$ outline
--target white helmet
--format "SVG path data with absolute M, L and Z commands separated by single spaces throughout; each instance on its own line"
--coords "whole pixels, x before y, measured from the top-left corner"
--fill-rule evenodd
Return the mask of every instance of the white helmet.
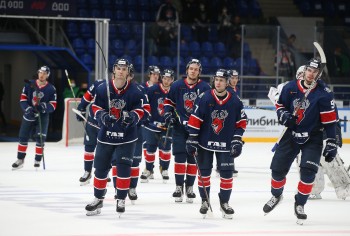
M 296 74 L 296 79 L 299 80 L 304 79 L 304 73 L 306 68 L 304 64 L 303 66 L 300 66 L 297 71 Z

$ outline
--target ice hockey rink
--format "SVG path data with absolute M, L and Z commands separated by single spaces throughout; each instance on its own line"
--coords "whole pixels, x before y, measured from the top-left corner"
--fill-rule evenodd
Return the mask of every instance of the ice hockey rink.
M 322 194 L 323 200 L 310 200 L 304 208 L 309 218 L 302 226 L 297 225 L 293 207 L 294 203 L 294 195 L 298 180 L 298 173 L 294 165 L 287 178 L 283 202 L 272 212 L 265 217 L 262 210 L 264 204 L 270 199 L 270 173 L 269 166 L 272 156 L 271 148 L 273 143 L 246 143 L 241 156 L 236 159 L 236 164 L 239 175 L 234 180 L 230 204 L 235 211 L 234 218 L 230 220 L 222 218 L 219 208 L 218 194 L 219 188 L 219 178 L 213 173 L 211 181 L 211 201 L 214 214 L 213 218 L 203 219 L 199 212 L 201 200 L 198 195 L 197 181 L 195 187 L 197 197 L 193 204 L 183 203 L 175 203 L 172 194 L 175 188 L 172 162 L 170 170 L 170 181 L 163 185 L 158 168 L 155 168 L 155 179 L 148 183 L 139 183 L 137 190 L 139 198 L 134 206 L 128 201 L 126 203 L 126 212 L 119 218 L 115 210 L 114 189 L 110 183 L 101 214 L 96 216 L 85 216 L 85 205 L 93 200 L 93 185 L 80 186 L 78 179 L 83 173 L 83 145 L 77 145 L 66 147 L 60 143 L 46 143 L 45 150 L 46 170 L 40 169 L 36 171 L 33 166 L 34 160 L 34 143 L 29 144 L 27 157 L 23 169 L 12 171 L 11 165 L 16 159 L 17 143 L 13 142 L 9 143 L 0 143 L 0 208 L 4 210 L 0 217 L 0 235 L 36 235 L 88 236 L 99 235 L 104 236 L 175 235 L 179 236 L 190 235 L 350 235 L 350 200 L 338 200 L 326 176 L 326 188 Z M 350 144 L 345 144 L 339 151 L 340 155 L 348 166 L 350 161 Z M 143 162 L 140 170 L 144 168 Z

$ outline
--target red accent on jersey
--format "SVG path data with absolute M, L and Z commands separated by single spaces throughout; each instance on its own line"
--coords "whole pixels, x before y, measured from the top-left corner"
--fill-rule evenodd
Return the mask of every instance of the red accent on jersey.
M 25 145 L 18 144 L 18 152 L 25 153 L 27 149 L 27 147 L 29 146 Z
M 153 163 L 155 160 L 155 153 L 150 153 L 146 152 L 145 157 L 145 161 L 149 163 Z
M 212 177 L 208 176 L 202 176 L 203 182 L 203 183 L 202 182 L 200 177 L 198 177 L 198 185 L 199 187 L 203 187 L 203 184 L 204 182 L 204 186 L 207 187 L 205 188 L 210 187 L 211 184 L 210 179 Z
M 223 105 L 228 102 L 228 101 L 232 96 L 232 94 L 228 92 L 226 97 L 222 100 L 219 99 L 215 93 L 215 91 L 214 90 L 216 89 L 213 89 L 212 88 L 211 93 L 215 100 L 217 104 L 222 105 Z
M 22 93 L 20 97 L 20 102 L 27 101 L 27 95 L 23 93 Z
M 280 188 L 284 187 L 284 186 L 286 182 L 286 178 L 282 179 L 284 180 L 278 181 L 277 181 L 273 179 L 271 179 L 271 184 L 272 188 L 276 189 L 280 189 Z
M 93 99 L 93 97 L 91 93 L 89 92 L 91 91 L 87 91 L 84 95 L 83 97 L 86 102 L 90 103 Z
M 305 183 L 301 181 L 299 181 L 298 188 L 299 193 L 303 194 L 304 195 L 309 195 L 311 193 L 313 185 L 313 183 Z
M 92 152 L 85 152 L 84 155 L 84 161 L 93 161 L 94 159 L 94 153 Z
M 224 178 L 220 178 L 220 188 L 224 190 L 231 190 L 233 185 L 233 178 L 226 179 Z
M 92 106 L 92 110 L 95 117 L 96 115 L 96 113 L 101 110 L 104 110 L 102 108 L 94 104 Z
M 135 109 L 131 112 L 135 112 L 139 118 L 140 121 L 144 115 L 144 110 L 140 109 Z
M 95 177 L 94 178 L 94 188 L 102 190 L 106 188 L 107 184 L 107 178 L 103 179 L 99 179 Z
M 247 125 L 247 120 L 245 119 L 243 119 L 237 122 L 236 123 L 235 127 L 238 129 L 239 128 L 241 128 L 245 130 Z
M 120 190 L 125 190 L 129 189 L 131 179 L 129 178 L 131 177 L 125 177 L 127 178 L 123 177 L 117 176 L 116 185 L 117 189 Z
M 144 103 L 143 108 L 149 115 L 151 112 L 151 108 L 150 104 L 145 104 Z
M 57 104 L 57 102 L 56 101 L 51 101 L 49 102 L 53 107 L 55 111 Z
M 159 158 L 163 161 L 170 161 L 171 157 L 171 154 L 169 150 L 169 152 L 165 152 L 161 150 L 159 150 Z
M 164 102 L 164 106 L 168 105 L 174 108 L 175 108 L 175 104 L 176 105 L 173 101 L 168 98 L 165 98 Z
M 42 155 L 43 153 L 43 148 L 39 146 L 36 146 L 35 153 L 37 155 Z
M 186 167 L 185 163 L 177 163 L 175 162 L 174 166 L 175 174 L 182 175 L 184 175 L 186 172 Z
M 281 104 L 276 103 L 275 105 L 276 109 L 277 110 L 285 107 Z
M 131 167 L 131 172 L 130 177 L 133 178 L 138 178 L 139 174 L 139 172 L 140 168 L 138 167 Z
M 201 125 L 203 121 L 204 120 L 202 120 L 196 116 L 192 114 L 191 115 L 188 122 L 188 126 L 193 128 L 199 130 Z
M 196 164 L 191 164 L 187 163 L 187 168 L 186 173 L 187 175 L 196 176 L 197 172 L 197 169 Z
M 324 112 L 320 112 L 320 116 L 322 124 L 326 124 L 336 122 L 337 118 L 336 116 L 336 112 L 333 110 L 332 111 Z

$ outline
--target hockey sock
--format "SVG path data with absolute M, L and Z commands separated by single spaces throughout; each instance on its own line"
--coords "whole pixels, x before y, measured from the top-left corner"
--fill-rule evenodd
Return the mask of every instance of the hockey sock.
M 107 177 L 109 170 L 101 170 L 97 169 L 95 170 L 94 183 L 94 196 L 99 199 L 103 199 L 104 198 L 107 184 Z
M 283 193 L 284 187 L 286 183 L 286 179 L 285 175 L 280 173 L 281 172 L 272 171 L 271 186 L 271 192 L 273 196 L 277 197 L 281 195 Z
M 208 195 L 210 198 L 210 184 L 211 186 L 210 180 L 211 170 L 205 169 L 201 170 L 200 171 L 202 175 L 202 178 L 198 177 L 198 187 L 200 195 L 202 199 L 206 199 L 206 194 L 205 196 L 204 188 L 205 186 Z M 203 183 L 202 181 L 203 179 Z M 203 186 L 204 183 L 204 187 Z
M 130 188 L 136 188 L 137 186 L 139 174 L 140 170 L 139 172 L 139 168 L 138 166 L 136 167 L 131 167 L 131 176 L 130 174 L 131 179 L 130 184 Z
M 185 176 L 186 170 L 186 161 L 187 155 L 185 154 L 175 154 L 175 161 L 174 165 L 175 181 L 177 186 L 182 186 L 184 183 Z
M 163 170 L 167 170 L 169 167 L 171 157 L 171 153 L 170 150 L 164 151 L 166 150 L 159 150 L 160 166 L 161 166 Z
M 305 205 L 309 196 L 312 190 L 313 184 L 315 178 L 315 174 L 317 174 L 312 170 L 307 168 L 303 168 L 303 166 L 300 170 L 300 180 L 298 186 L 298 193 L 296 196 L 296 201 L 297 205 Z
M 186 185 L 189 186 L 193 186 L 194 184 L 197 173 L 197 169 L 196 164 L 191 163 L 187 163 L 186 174 Z
M 87 145 L 85 145 L 84 160 L 84 170 L 90 172 L 92 171 L 93 162 L 94 158 L 94 152 L 95 146 Z
M 17 158 L 20 159 L 24 159 L 26 155 L 26 151 L 28 146 L 28 143 L 26 142 L 20 142 L 18 145 L 18 149 Z
M 117 170 L 116 189 L 116 199 L 125 199 L 127 195 L 130 184 L 131 179 L 130 181 L 131 168 L 129 165 L 118 163 L 117 166 Z
M 41 161 L 43 153 L 43 149 L 40 144 L 37 143 L 36 145 L 35 154 L 35 160 L 37 161 Z
M 116 188 L 116 184 L 117 174 L 117 170 L 116 166 L 112 166 L 112 173 L 113 187 Z
M 146 165 L 146 169 L 150 171 L 152 171 L 154 167 L 155 155 L 155 153 L 154 152 L 150 152 L 146 151 L 145 157 Z
M 224 170 L 220 170 L 220 197 L 222 202 L 228 202 L 230 198 L 232 190 L 233 182 L 233 172 L 231 171 Z

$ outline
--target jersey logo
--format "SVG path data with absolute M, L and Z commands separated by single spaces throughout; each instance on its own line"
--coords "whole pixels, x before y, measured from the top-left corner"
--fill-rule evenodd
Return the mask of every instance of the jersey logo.
M 300 106 L 300 108 L 298 110 L 296 114 L 297 118 L 297 122 L 295 123 L 300 124 L 303 119 L 305 118 L 305 114 L 306 110 L 310 105 L 310 104 L 309 100 L 305 99 L 305 101 L 300 105 L 300 98 L 298 98 L 294 100 L 293 103 L 294 108 Z
M 157 101 L 158 104 L 157 109 L 159 115 L 162 116 L 164 115 L 164 98 L 159 98 Z
M 114 99 L 110 101 L 110 111 L 111 115 L 115 116 L 116 119 L 119 120 L 121 116 L 123 108 L 125 107 L 126 103 L 124 100 Z
M 197 94 L 195 92 L 191 92 L 189 93 L 185 93 L 183 96 L 184 103 L 184 107 L 187 113 L 192 113 L 194 107 L 194 103 L 197 97 Z
M 220 111 L 216 110 L 214 110 L 211 114 L 212 119 L 212 123 L 211 125 L 213 129 L 213 131 L 217 134 L 219 134 L 223 128 L 224 126 L 225 119 L 228 115 L 228 112 L 225 110 Z
M 40 100 L 44 97 L 44 93 L 40 91 L 38 94 L 36 91 L 33 91 L 33 95 L 32 102 L 33 106 L 37 106 L 40 102 Z

